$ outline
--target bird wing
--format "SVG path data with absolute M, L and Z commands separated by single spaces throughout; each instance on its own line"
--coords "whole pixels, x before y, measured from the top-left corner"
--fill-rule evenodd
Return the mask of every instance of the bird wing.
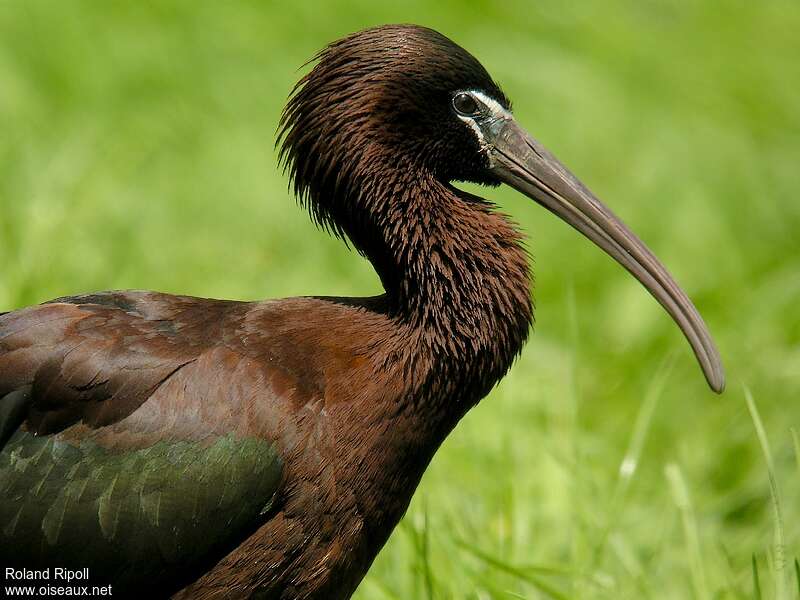
M 283 465 L 273 440 L 258 433 L 252 400 L 246 391 L 265 376 L 255 360 L 238 352 L 233 340 L 236 326 L 249 305 L 138 292 L 117 292 L 61 299 L 44 305 L 0 315 L 0 564 L 30 568 L 54 566 L 89 567 L 92 580 L 114 581 L 121 592 L 174 589 L 193 580 L 264 522 L 281 482 Z

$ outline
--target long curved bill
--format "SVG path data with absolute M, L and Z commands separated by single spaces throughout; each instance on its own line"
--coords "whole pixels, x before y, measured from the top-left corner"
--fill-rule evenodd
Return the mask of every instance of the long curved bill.
M 480 127 L 489 157 L 491 170 L 499 179 L 537 202 L 578 230 L 618 262 L 643 284 L 672 317 L 683 333 L 691 346 L 709 385 L 716 392 L 721 394 L 726 383 L 720 357 L 706 325 L 694 305 L 673 279 L 666 269 L 638 237 L 605 206 L 549 152 L 526 132 L 507 114 L 505 118 L 493 119 Z

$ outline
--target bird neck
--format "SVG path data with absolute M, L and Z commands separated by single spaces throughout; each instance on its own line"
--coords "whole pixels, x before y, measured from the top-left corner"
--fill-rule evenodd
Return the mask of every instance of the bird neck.
M 521 235 L 511 222 L 488 202 L 412 169 L 397 169 L 392 176 L 385 176 L 370 189 L 382 190 L 377 197 L 367 198 L 373 218 L 369 224 L 349 224 L 347 233 L 361 253 L 370 259 L 384 286 L 390 314 L 404 333 L 410 329 L 415 340 L 412 350 L 417 359 L 428 361 L 439 378 L 460 386 L 463 394 L 465 383 L 474 391 L 471 404 L 480 399 L 505 373 L 524 344 L 533 319 L 530 272 L 526 253 L 521 244 Z M 439 389 L 439 396 L 450 395 Z
M 359 312 L 350 313 L 341 334 L 344 339 L 356 340 L 359 351 L 372 358 L 364 363 L 364 370 L 340 373 L 345 397 L 354 395 L 364 402 L 334 404 L 330 410 L 337 422 L 337 439 L 348 451 L 345 460 L 338 464 L 338 478 L 351 482 L 351 490 L 362 513 L 366 538 L 377 549 L 383 545 L 404 511 L 435 451 L 459 421 L 506 373 L 527 337 L 533 317 L 527 256 L 520 244 L 520 235 L 511 223 L 485 201 L 430 178 L 415 181 L 399 178 L 395 182 L 385 178 L 381 183 L 387 195 L 371 197 L 361 213 L 370 216 L 369 224 L 337 221 L 356 247 L 372 261 L 387 292 L 383 297 L 357 301 Z

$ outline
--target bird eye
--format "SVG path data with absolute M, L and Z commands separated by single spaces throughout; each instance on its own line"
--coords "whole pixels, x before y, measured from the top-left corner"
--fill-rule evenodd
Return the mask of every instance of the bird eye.
M 478 103 L 472 95 L 464 92 L 459 92 L 454 96 L 452 101 L 454 109 L 460 114 L 466 116 L 475 116 L 480 112 Z

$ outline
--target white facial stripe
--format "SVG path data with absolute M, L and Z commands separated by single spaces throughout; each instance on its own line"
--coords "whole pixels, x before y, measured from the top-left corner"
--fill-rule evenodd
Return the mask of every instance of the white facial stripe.
M 458 115 L 458 118 L 464 122 L 472 129 L 476 136 L 481 150 L 485 149 L 487 145 L 484 138 L 483 133 L 480 128 L 477 124 L 474 119 L 466 116 Z
M 481 101 L 487 107 L 495 118 L 505 119 L 511 117 L 511 114 L 501 105 L 494 99 L 477 90 L 471 90 L 468 92 Z

